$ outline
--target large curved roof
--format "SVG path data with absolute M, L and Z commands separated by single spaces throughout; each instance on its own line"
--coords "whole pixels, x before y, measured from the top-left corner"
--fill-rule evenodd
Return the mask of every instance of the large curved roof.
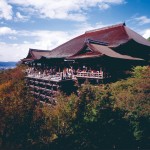
M 87 40 L 88 39 L 89 39 L 106 43 L 108 44 L 104 46 L 112 50 L 113 49 L 117 48 L 121 45 L 123 45 L 130 42 L 132 40 L 136 42 L 138 44 L 134 47 L 135 51 L 139 44 L 147 47 L 149 53 L 150 42 L 143 38 L 143 37 L 127 27 L 126 26 L 125 24 L 118 24 L 116 25 L 115 25 L 98 29 L 88 31 L 83 34 L 78 36 L 59 46 L 55 48 L 50 51 L 35 50 L 32 49 L 28 52 L 30 53 L 34 56 L 33 59 L 39 59 L 43 56 L 50 59 L 51 58 L 67 58 L 72 56 L 79 52 L 84 46 Z M 145 48 L 141 49 L 139 50 L 141 51 L 145 50 L 143 49 Z M 124 54 L 128 55 L 128 52 Z M 133 57 L 135 56 L 133 55 L 132 55 Z
M 84 44 L 87 39 L 98 40 L 104 42 L 106 42 L 110 45 L 108 46 L 116 47 L 121 44 L 127 42 L 129 39 L 129 37 L 126 32 L 124 26 L 124 24 L 120 24 L 116 25 L 99 29 L 95 30 L 88 31 L 81 35 L 59 46 L 53 49 L 50 53 L 49 57 L 58 57 L 56 58 L 68 57 L 78 52 L 82 48 Z
M 97 40 L 99 41 L 108 43 L 108 47 L 114 48 L 118 46 L 128 42 L 128 41 L 133 40 L 140 44 L 147 46 L 150 46 L 150 42 L 148 41 L 140 35 L 135 32 L 127 27 L 126 26 L 125 24 L 118 24 L 116 25 L 115 25 L 98 29 L 85 32 L 85 33 L 67 42 L 55 48 L 51 51 L 49 56 L 46 57 L 51 58 L 64 58 L 69 57 L 75 54 L 82 49 L 87 39 Z

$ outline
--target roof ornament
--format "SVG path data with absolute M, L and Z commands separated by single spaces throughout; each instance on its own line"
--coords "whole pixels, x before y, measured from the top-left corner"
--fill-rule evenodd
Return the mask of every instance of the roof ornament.
M 126 26 L 125 20 L 123 23 L 123 26 Z
M 95 44 L 107 46 L 110 44 L 107 42 L 102 41 L 94 40 L 88 38 L 84 41 L 87 43 L 90 43 Z

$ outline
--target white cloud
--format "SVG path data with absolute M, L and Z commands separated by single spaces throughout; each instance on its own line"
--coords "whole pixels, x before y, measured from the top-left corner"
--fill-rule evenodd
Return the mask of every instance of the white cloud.
M 148 38 L 150 37 L 150 29 L 148 29 L 144 31 L 143 36 L 143 37 L 147 39 Z
M 107 3 L 103 3 L 99 5 L 99 7 L 101 10 L 105 10 L 111 7 L 109 6 L 111 5 L 105 4 Z
M 16 5 L 22 9 L 22 10 L 31 15 L 31 14 L 36 16 L 37 17 L 55 19 L 61 19 L 79 21 L 85 21 L 87 18 L 86 13 L 87 9 L 94 7 L 98 7 L 98 6 L 102 9 L 107 9 L 113 4 L 122 4 L 126 1 L 124 0 L 56 0 L 58 1 L 54 0 L 8 0 L 8 2 L 12 5 Z
M 32 38 L 32 41 L 28 40 L 29 41 L 22 40 L 22 43 L 18 43 L 10 44 L 3 42 L 0 43 L 0 61 L 18 61 L 21 59 L 26 57 L 28 52 L 29 48 L 41 49 L 45 49 L 50 50 L 61 44 L 65 42 L 73 37 L 73 35 L 69 33 L 60 31 L 54 31 L 40 30 L 38 31 L 30 31 L 32 32 L 26 31 L 17 31 L 18 34 L 14 35 L 18 38 L 17 39 L 29 38 L 28 37 Z M 6 31 L 5 34 L 6 36 Z
M 14 34 L 18 33 L 16 31 L 11 29 L 12 28 L 6 27 L 0 27 L 0 35 L 5 35 Z
M 11 20 L 12 18 L 13 13 L 12 10 L 12 6 L 8 4 L 5 0 L 0 0 L 0 20 L 2 18 L 7 20 Z
M 0 61 L 18 61 L 22 58 L 26 57 L 27 54 L 30 46 L 32 45 L 28 44 L 14 44 L 0 43 Z
M 30 36 L 34 37 L 36 40 L 34 44 L 34 48 L 35 47 L 39 49 L 49 49 L 49 50 L 54 48 L 59 45 L 65 42 L 71 38 L 72 38 L 72 35 L 70 33 L 61 31 L 50 31 L 44 30 L 46 31 L 42 30 L 44 31 L 37 31 L 30 33 Z
M 6 23 L 2 21 L 3 22 L 0 22 L 1 25 L 4 25 Z
M 138 17 L 134 19 L 139 22 L 140 25 L 142 25 L 150 23 L 150 18 L 149 18 L 146 16 L 140 16 L 142 17 Z
M 16 16 L 15 21 L 23 21 L 23 22 L 28 20 L 29 18 L 28 17 L 23 15 L 19 12 L 16 12 Z
M 110 24 L 104 24 L 101 22 L 99 22 L 94 25 L 92 25 L 86 22 L 85 22 L 81 24 L 79 24 L 75 27 L 79 28 L 75 31 L 74 32 L 74 36 L 77 36 L 84 33 L 84 32 L 97 29 L 101 28 L 112 25 Z
M 11 40 L 15 40 L 18 39 L 14 36 L 9 36 L 8 38 Z
M 22 42 L 25 44 L 29 44 L 31 42 L 25 41 Z

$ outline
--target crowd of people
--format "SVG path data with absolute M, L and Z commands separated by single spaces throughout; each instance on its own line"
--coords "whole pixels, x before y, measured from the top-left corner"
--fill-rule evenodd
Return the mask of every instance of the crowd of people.
M 76 73 L 76 72 L 72 67 L 68 68 L 65 68 L 62 70 L 54 68 L 56 67 L 52 68 L 42 68 L 34 67 L 30 67 L 27 69 L 26 70 L 27 75 L 31 76 L 29 75 L 40 77 L 44 77 L 49 76 L 58 77 L 58 76 L 62 78 L 62 79 L 73 78 L 73 74 L 74 76 Z
M 54 75 L 57 73 L 55 68 L 47 68 L 33 67 L 29 67 L 26 71 L 28 75 L 41 75 L 45 76 Z
M 30 76 L 30 75 L 40 77 L 45 77 L 50 76 L 55 77 L 59 77 L 63 80 L 64 79 L 71 79 L 76 77 L 77 76 L 84 75 L 84 73 L 88 73 L 85 75 L 90 76 L 99 75 L 103 76 L 103 72 L 101 67 L 99 70 L 95 70 L 93 69 L 92 71 L 91 67 L 89 70 L 87 67 L 83 66 L 82 68 L 80 67 L 77 69 L 73 69 L 73 67 L 65 67 L 62 69 L 59 68 L 59 69 L 55 67 L 51 68 L 46 67 L 48 68 L 34 67 L 29 67 L 26 71 L 27 75 Z

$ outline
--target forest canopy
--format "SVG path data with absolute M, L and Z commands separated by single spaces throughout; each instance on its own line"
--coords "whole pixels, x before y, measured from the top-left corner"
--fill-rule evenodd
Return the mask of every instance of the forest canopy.
M 112 149 L 150 149 L 150 73 L 150 69 L 147 65 L 143 67 L 139 66 L 133 69 L 131 77 L 114 83 L 97 85 L 96 86 L 86 83 L 78 89 L 78 94 L 72 93 L 69 97 L 62 93 L 57 96 L 58 105 L 51 107 L 47 104 L 43 105 L 39 102 L 35 102 L 33 98 L 30 94 L 27 87 L 25 85 L 23 67 L 19 67 L 0 73 L 0 119 L 1 117 L 0 126 L 0 148 L 5 149 L 59 149 L 85 150 Z

